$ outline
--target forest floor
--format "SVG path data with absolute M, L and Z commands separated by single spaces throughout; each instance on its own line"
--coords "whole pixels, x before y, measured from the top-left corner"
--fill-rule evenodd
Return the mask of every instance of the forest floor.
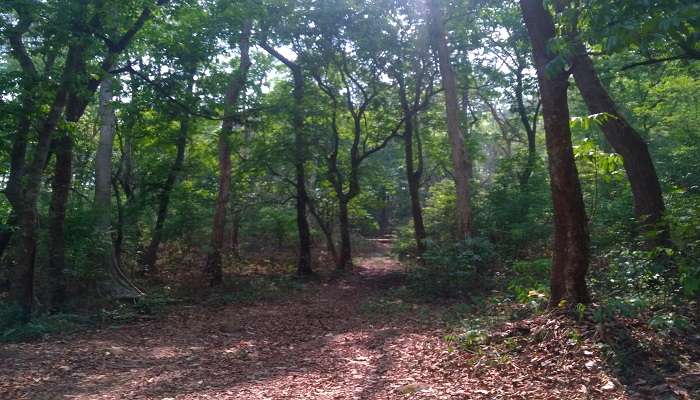
M 379 245 L 376 251 L 356 260 L 356 272 L 336 281 L 311 283 L 290 297 L 267 299 L 245 304 L 178 306 L 156 318 L 47 338 L 37 342 L 0 345 L 0 398 L 5 399 L 462 399 L 615 399 L 654 398 L 629 391 L 609 370 L 594 342 L 574 332 L 564 318 L 544 315 L 514 322 L 504 322 L 487 338 L 464 336 L 460 340 L 484 345 L 461 348 L 449 339 L 457 332 L 444 321 L 444 316 L 460 307 L 455 304 L 412 305 L 390 297 L 391 290 L 401 284 L 405 268 L 387 254 L 386 245 Z M 688 393 L 674 392 L 670 383 L 662 392 L 681 399 Z

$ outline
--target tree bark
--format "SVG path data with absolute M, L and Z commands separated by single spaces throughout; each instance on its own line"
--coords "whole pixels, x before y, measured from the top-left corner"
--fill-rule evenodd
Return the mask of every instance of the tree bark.
M 163 229 L 167 215 L 170 198 L 171 193 L 182 171 L 184 162 L 189 128 L 189 116 L 183 115 L 180 119 L 179 133 L 176 142 L 177 147 L 175 160 L 169 172 L 160 194 L 156 221 L 151 240 L 144 253 L 141 261 L 146 273 L 150 275 L 157 275 L 156 265 L 158 249 L 162 239 Z
M 296 206 L 297 222 L 300 248 L 297 266 L 298 275 L 305 276 L 313 274 L 311 267 L 311 238 L 309 225 L 307 216 L 308 196 L 306 190 L 305 164 L 306 156 L 306 145 L 303 132 L 304 124 L 303 95 L 304 97 L 304 82 L 301 67 L 297 67 L 292 69 L 294 83 L 293 95 L 294 99 L 294 113 L 293 122 L 295 154 L 295 165 Z
M 211 242 L 206 261 L 205 272 L 208 276 L 210 286 L 217 286 L 223 282 L 222 253 L 224 245 L 225 233 L 226 215 L 229 204 L 231 181 L 231 138 L 236 120 L 236 108 L 241 94 L 244 90 L 251 62 L 249 56 L 251 25 L 251 21 L 246 21 L 243 25 L 239 40 L 240 60 L 238 69 L 233 73 L 225 94 L 224 103 L 224 117 L 218 141 L 218 163 L 219 169 L 218 190 L 213 221 Z
M 55 138 L 52 144 L 56 158 L 51 186 L 52 190 L 49 211 L 49 235 L 48 239 L 49 255 L 47 271 L 50 277 L 48 305 L 52 311 L 58 311 L 66 300 L 65 259 L 65 245 L 64 224 L 66 209 L 72 181 L 72 166 L 73 144 L 69 131 L 62 130 L 59 137 Z
M 101 241 L 101 246 L 97 249 L 96 260 L 105 276 L 99 283 L 105 294 L 112 298 L 135 298 L 143 294 L 125 275 L 117 261 L 111 231 L 111 206 L 112 160 L 113 144 L 116 133 L 116 117 L 112 103 L 113 99 L 112 87 L 114 79 L 109 75 L 104 77 L 100 85 L 99 100 L 100 129 L 98 146 L 95 158 L 95 192 L 94 199 L 95 225 L 96 235 Z
M 523 16 L 531 41 L 541 97 L 549 167 L 550 186 L 554 209 L 554 245 L 550 285 L 551 289 L 550 306 L 555 307 L 565 300 L 568 306 L 590 301 L 585 278 L 589 262 L 589 237 L 585 210 L 578 173 L 574 159 L 569 122 L 569 112 L 567 103 L 568 73 L 563 71 L 551 72 L 546 68 L 556 56 L 547 50 L 548 41 L 555 36 L 555 28 L 550 14 L 543 6 L 542 0 L 520 0 Z
M 351 240 L 349 216 L 348 206 L 349 200 L 344 196 L 338 199 L 339 207 L 339 223 L 341 243 L 340 244 L 340 255 L 337 264 L 337 268 L 340 270 L 347 270 L 352 268 L 352 259 Z
M 630 183 L 633 196 L 635 213 L 644 230 L 658 231 L 659 235 L 653 240 L 659 244 L 667 244 L 669 240 L 668 224 L 663 221 L 665 207 L 661 188 L 655 168 L 646 143 L 638 133 L 618 111 L 618 107 L 598 78 L 594 65 L 583 44 L 575 38 L 574 43 L 575 54 L 572 59 L 572 70 L 576 84 L 591 114 L 606 113 L 612 116 L 602 122 L 602 130 L 607 140 L 615 151 L 622 157 L 625 170 Z
M 299 242 L 299 251 L 297 265 L 297 272 L 301 277 L 313 274 L 311 266 L 311 237 L 307 214 L 309 199 L 306 189 L 306 175 L 305 171 L 306 155 L 306 142 L 304 132 L 304 124 L 305 114 L 303 105 L 304 95 L 304 79 L 302 67 L 298 64 L 286 58 L 266 42 L 259 43 L 263 49 L 283 63 L 290 69 L 293 79 L 293 91 L 294 105 L 292 127 L 294 131 L 294 156 L 296 200 L 296 214 Z
M 405 84 L 403 77 L 397 77 L 399 84 L 399 96 L 403 114 L 405 118 L 403 135 L 404 145 L 405 167 L 411 205 L 411 211 L 414 229 L 414 236 L 416 244 L 416 252 L 418 256 L 422 255 L 426 249 L 425 244 L 426 233 L 424 225 L 420 200 L 420 181 L 423 171 L 423 156 L 421 146 L 418 146 L 418 169 L 414 164 L 414 132 L 417 136 L 418 132 L 414 128 L 413 117 L 414 113 L 411 109 L 408 101 Z
M 42 175 L 48 158 L 52 136 L 58 125 L 59 121 L 67 102 L 69 89 L 73 82 L 82 57 L 82 50 L 80 46 L 71 45 L 68 50 L 60 84 L 49 111 L 38 130 L 37 140 L 33 153 L 32 161 L 22 178 L 24 185 L 20 192 L 18 219 L 19 235 L 17 257 L 11 291 L 11 297 L 23 310 L 24 317 L 28 320 L 31 316 L 34 294 L 34 275 L 36 252 L 38 237 L 38 217 L 37 202 L 41 186 Z
M 450 51 L 447 42 L 442 11 L 438 0 L 429 0 L 428 4 L 431 17 L 431 23 L 432 37 L 438 58 L 440 72 L 445 93 L 444 94 L 448 135 L 451 147 L 451 154 L 456 190 L 456 200 L 458 231 L 459 240 L 473 236 L 472 225 L 472 217 L 470 183 L 472 176 L 472 164 L 465 146 L 459 123 L 459 106 L 456 87 L 456 80 L 450 59 Z

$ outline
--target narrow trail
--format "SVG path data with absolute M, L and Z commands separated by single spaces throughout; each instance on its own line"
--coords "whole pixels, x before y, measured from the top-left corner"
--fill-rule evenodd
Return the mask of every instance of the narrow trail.
M 553 381 L 544 369 L 539 374 L 516 363 L 500 370 L 484 366 L 477 374 L 463 353 L 448 351 L 440 326 L 431 313 L 406 311 L 398 314 L 373 315 L 365 309 L 389 288 L 400 283 L 403 267 L 387 255 L 380 242 L 378 251 L 356 261 L 358 271 L 348 278 L 332 284 L 318 284 L 292 298 L 247 306 L 229 305 L 213 309 L 196 306 L 182 308 L 158 320 L 86 332 L 41 342 L 0 346 L 0 399 L 396 399 L 597 398 L 582 395 L 576 383 Z M 538 392 L 527 392 L 528 385 L 539 387 Z

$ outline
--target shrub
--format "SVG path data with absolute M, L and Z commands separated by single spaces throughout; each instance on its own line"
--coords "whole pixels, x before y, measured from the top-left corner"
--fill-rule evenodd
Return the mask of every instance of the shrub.
M 549 289 L 548 281 L 551 267 L 551 260 L 547 257 L 530 261 L 517 261 L 513 264 L 512 271 L 513 274 L 509 281 L 507 286 L 509 291 L 513 294 L 517 301 L 523 303 L 529 303 L 533 302 L 538 303 L 542 302 L 548 297 Z
M 462 241 L 446 242 L 431 246 L 423 255 L 423 265 L 414 267 L 410 274 L 408 288 L 419 297 L 434 298 L 451 298 L 468 297 L 470 293 L 477 289 L 483 289 L 486 285 L 481 272 L 495 260 L 495 252 L 493 246 L 488 240 L 481 238 L 475 238 Z
M 0 304 L 0 342 L 13 342 L 35 340 L 47 334 L 56 333 L 65 333 L 73 331 L 86 322 L 83 318 L 75 315 L 69 314 L 39 315 L 34 317 L 28 322 L 24 321 L 21 308 L 17 304 L 5 302 Z

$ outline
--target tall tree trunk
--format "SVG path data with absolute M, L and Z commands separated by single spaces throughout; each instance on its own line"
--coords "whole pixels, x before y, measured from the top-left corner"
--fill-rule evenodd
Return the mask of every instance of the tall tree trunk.
M 338 196 L 339 212 L 339 223 L 341 243 L 340 244 L 340 254 L 337 263 L 337 269 L 342 270 L 347 270 L 352 268 L 352 259 L 351 240 L 349 216 L 348 204 L 350 200 L 344 195 L 341 192 Z
M 0 260 L 3 255 L 19 222 L 18 216 L 22 207 L 22 181 L 25 174 L 26 160 L 26 154 L 29 133 L 32 126 L 32 117 L 36 109 L 36 92 L 39 76 L 34 64 L 24 44 L 22 36 L 29 30 L 33 19 L 27 14 L 20 13 L 18 22 L 14 29 L 10 29 L 5 32 L 9 41 L 11 53 L 18 61 L 23 73 L 22 79 L 21 106 L 19 111 L 17 129 L 14 136 L 10 153 L 10 174 L 4 192 L 12 208 L 11 213 L 6 222 L 6 227 L 0 234 Z
M 408 107 L 408 103 L 402 100 L 403 111 L 405 116 L 403 137 L 404 143 L 405 167 L 411 205 L 411 211 L 414 228 L 414 236 L 416 244 L 416 252 L 418 256 L 422 255 L 425 250 L 425 243 L 426 233 L 423 220 L 422 209 L 420 201 L 420 180 L 422 176 L 422 156 L 422 151 L 418 151 L 418 170 L 414 165 L 414 133 L 419 134 L 414 129 L 413 118 L 411 118 L 411 112 Z
M 295 168 L 296 204 L 296 211 L 299 240 L 299 255 L 297 265 L 297 273 L 302 276 L 311 275 L 313 272 L 311 266 L 311 238 L 309 225 L 307 216 L 308 196 L 306 189 L 305 163 L 306 159 L 306 142 L 304 136 L 304 110 L 303 106 L 304 92 L 304 81 L 301 67 L 297 67 L 292 69 L 294 83 L 293 95 L 294 99 L 294 113 L 293 122 L 295 154 Z
M 111 202 L 112 160 L 113 144 L 116 133 L 116 117 L 112 103 L 113 99 L 112 88 L 114 79 L 110 76 L 106 76 L 100 84 L 99 99 L 100 130 L 97 151 L 95 157 L 95 194 L 94 198 L 95 226 L 97 237 L 101 239 L 102 245 L 95 256 L 97 261 L 106 277 L 99 283 L 107 295 L 113 298 L 134 298 L 143 294 L 125 275 L 117 261 L 111 231 Z
M 554 209 L 554 242 L 552 267 L 550 279 L 551 293 L 550 306 L 557 307 L 563 299 L 569 306 L 590 301 L 585 279 L 589 263 L 589 239 L 585 209 L 577 170 L 573 154 L 567 99 L 568 83 L 568 73 L 560 71 L 555 74 L 547 70 L 547 66 L 556 56 L 547 50 L 548 41 L 556 34 L 550 13 L 543 6 L 542 0 L 521 0 L 520 3 L 525 23 L 531 40 L 541 99 L 549 167 L 550 185 Z
M 63 130 L 58 138 L 54 139 L 53 146 L 56 157 L 51 187 L 52 193 L 49 210 L 49 235 L 48 240 L 49 256 L 47 269 L 50 277 L 49 294 L 49 305 L 52 311 L 58 311 L 66 299 L 66 282 L 64 274 L 65 266 L 65 245 L 64 224 L 66 209 L 72 181 L 72 165 L 73 145 L 70 132 Z
M 180 118 L 180 128 L 176 143 L 177 148 L 175 160 L 169 172 L 160 194 L 156 221 L 151 240 L 142 257 L 142 264 L 148 274 L 155 275 L 158 273 L 156 268 L 157 254 L 162 238 L 163 229 L 167 215 L 170 198 L 171 193 L 181 173 L 183 167 L 189 127 L 189 116 L 185 115 Z
M 58 311 L 66 299 L 66 281 L 64 272 L 66 264 L 64 222 L 72 185 L 73 163 L 73 142 L 70 131 L 62 130 L 52 142 L 52 147 L 56 157 L 54 168 L 49 214 L 48 263 L 47 269 L 51 277 L 49 284 L 49 306 L 52 311 Z M 80 120 L 88 103 L 88 97 L 73 90 L 69 93 L 65 113 L 66 122 L 76 123 Z M 79 72 L 84 73 L 85 65 L 83 61 L 79 61 Z
M 263 40 L 260 44 L 263 49 L 283 63 L 290 69 L 293 79 L 293 90 L 294 106 L 292 126 L 294 133 L 294 154 L 296 201 L 296 213 L 299 242 L 299 251 L 297 265 L 297 273 L 301 276 L 311 275 L 313 272 L 311 266 L 311 239 L 307 213 L 309 198 L 306 189 L 306 176 L 305 172 L 306 154 L 306 142 L 304 132 L 304 121 L 305 115 L 303 103 L 304 99 L 304 79 L 302 67 L 288 59 Z
M 68 52 L 67 58 L 61 85 L 58 89 L 48 115 L 43 122 L 39 130 L 31 164 L 26 172 L 24 186 L 21 192 L 21 206 L 18 214 L 19 238 L 18 244 L 17 261 L 14 267 L 14 275 L 11 290 L 11 297 L 22 309 L 26 320 L 30 318 L 32 310 L 34 294 L 34 274 L 37 242 L 38 238 L 38 217 L 37 202 L 40 190 L 43 171 L 48 157 L 52 135 L 58 124 L 67 100 L 68 88 L 73 78 L 75 71 L 76 58 L 80 56 L 76 48 L 71 47 Z
M 668 225 L 663 221 L 663 217 L 665 208 L 660 184 L 647 145 L 638 133 L 618 111 L 618 107 L 598 78 L 595 68 L 583 44 L 575 38 L 574 43 L 575 54 L 572 59 L 572 70 L 576 84 L 591 114 L 606 113 L 614 117 L 605 120 L 602 125 L 604 135 L 615 151 L 622 157 L 625 170 L 631 186 L 634 202 L 635 213 L 643 228 L 650 230 L 660 230 L 656 242 L 660 244 L 667 244 L 669 237 Z
M 472 236 L 472 214 L 470 194 L 470 182 L 472 175 L 472 164 L 464 145 L 464 139 L 460 130 L 459 117 L 459 106 L 456 87 L 456 80 L 450 59 L 450 51 L 447 41 L 442 13 L 439 0 L 428 0 L 431 19 L 432 36 L 438 59 L 440 72 L 445 93 L 444 94 L 448 135 L 451 147 L 451 155 L 453 166 L 453 171 L 456 187 L 456 201 L 458 230 L 459 238 L 464 239 Z
M 219 169 L 218 190 L 213 221 L 211 242 L 206 261 L 205 272 L 208 276 L 210 286 L 217 286 L 223 282 L 222 259 L 222 253 L 224 245 L 226 216 L 230 196 L 231 176 L 231 137 L 236 119 L 235 113 L 239 98 L 244 89 L 251 64 L 249 53 L 251 25 L 250 21 L 246 21 L 243 26 L 239 40 L 240 60 L 238 70 L 233 73 L 225 94 L 224 103 L 224 117 L 218 141 L 218 161 Z

